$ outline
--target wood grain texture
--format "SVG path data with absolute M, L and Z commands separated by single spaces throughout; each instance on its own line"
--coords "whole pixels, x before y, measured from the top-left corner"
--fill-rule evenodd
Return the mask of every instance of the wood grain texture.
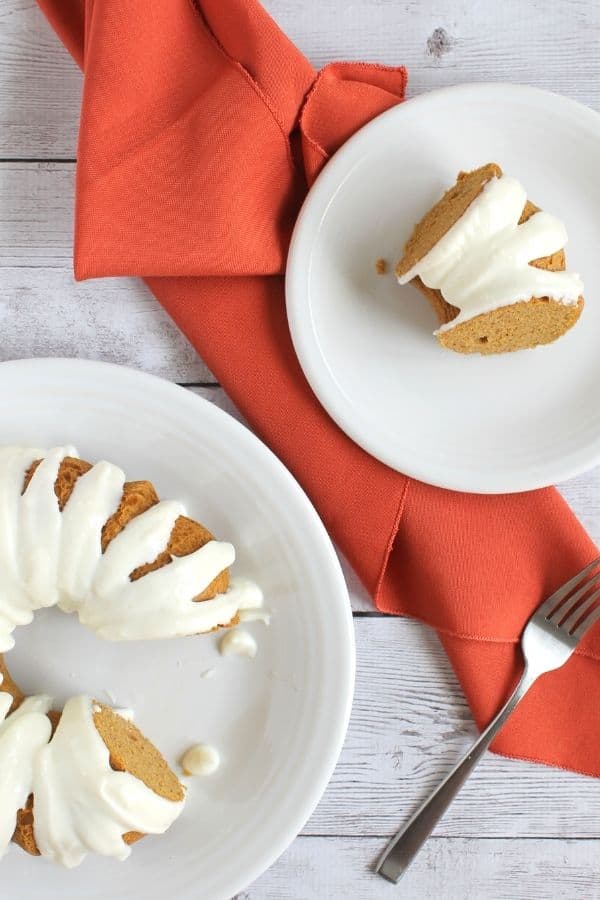
M 74 164 L 53 163 L 11 163 L 0 164 L 0 323 L 4 332 L 0 348 L 0 360 L 38 356 L 88 357 L 129 365 L 181 382 L 214 382 L 214 377 L 141 281 L 134 279 L 104 279 L 75 283 L 72 273 L 73 191 Z
M 344 900 L 351 897 L 360 900 L 494 900 L 597 900 L 600 896 L 597 871 L 600 848 L 597 842 L 528 840 L 525 844 L 509 840 L 477 841 L 438 838 L 430 840 L 397 887 L 386 882 L 369 870 L 381 849 L 380 841 L 363 838 L 312 838 L 300 837 L 286 852 L 275 866 L 234 900 Z
M 600 5 L 593 0 L 505 0 L 501 3 L 444 0 L 424 4 L 421 0 L 357 0 L 350 4 L 336 0 L 265 0 L 264 6 L 318 68 L 333 59 L 365 59 L 408 66 L 410 73 L 410 95 L 441 86 L 471 81 L 512 81 L 552 89 L 600 109 L 600 59 L 596 50 L 600 26 Z M 80 74 L 31 0 L 0 0 L 0 158 L 50 158 L 74 156 L 81 85 Z
M 600 25 L 600 7 L 592 0 L 505 0 L 501 3 L 440 0 L 425 3 L 420 0 L 356 0 L 351 4 L 313 0 L 264 0 L 265 7 L 318 68 L 333 59 L 366 59 L 389 64 L 405 64 L 409 69 L 411 95 L 446 85 L 474 81 L 507 81 L 544 87 L 571 96 L 596 108 L 600 108 L 600 84 L 597 80 L 600 63 L 595 49 Z
M 11 266 L 43 268 L 72 268 L 75 164 L 71 163 L 19 163 L 10 162 L 0 164 L 0 267 Z
M 62 47 L 33 0 L 0 0 L 0 158 L 56 158 L 74 156 L 76 143 L 81 84 L 81 76 L 76 66 Z
M 69 269 L 37 267 L 11 267 L 0 270 L 0 326 L 3 330 L 0 345 L 0 360 L 34 357 L 80 357 L 111 361 L 141 369 L 176 381 L 197 382 L 214 381 L 213 377 L 190 345 L 141 282 L 131 279 L 106 279 L 75 284 Z

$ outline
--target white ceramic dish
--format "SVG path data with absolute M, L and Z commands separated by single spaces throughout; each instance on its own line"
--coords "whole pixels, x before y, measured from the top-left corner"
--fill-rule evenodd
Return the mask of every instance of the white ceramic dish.
M 600 354 L 597 347 L 600 330 L 600 179 L 596 170 L 600 151 L 600 114 L 563 97 L 532 88 L 497 84 L 450 87 L 417 97 L 381 115 L 351 138 L 327 165 L 308 195 L 293 236 L 287 271 L 287 308 L 294 344 L 306 376 L 322 404 L 343 429 L 368 452 L 398 470 L 435 485 L 473 492 L 516 492 L 561 481 L 600 462 Z M 577 326 L 552 346 L 493 357 L 462 356 L 442 349 L 431 335 L 437 324 L 428 304 L 413 286 L 399 287 L 393 275 L 377 277 L 374 262 L 381 256 L 394 265 L 414 224 L 454 181 L 458 170 L 473 168 L 493 160 L 523 183 L 534 202 L 567 222 L 569 268 L 580 272 L 585 282 L 586 307 Z
M 221 750 L 222 768 L 210 778 L 190 779 L 189 800 L 182 816 L 165 836 L 141 840 L 126 863 L 89 857 L 80 868 L 70 871 L 27 855 L 14 846 L 0 863 L 2 895 L 23 900 L 165 900 L 166 896 L 187 900 L 228 900 L 261 874 L 291 842 L 315 807 L 334 768 L 347 727 L 353 688 L 354 662 L 353 627 L 346 588 L 334 550 L 314 509 L 284 466 L 250 432 L 225 413 L 183 389 L 153 377 L 117 366 L 74 360 L 33 360 L 0 364 L 1 442 L 47 445 L 70 442 L 89 460 L 105 458 L 122 466 L 130 478 L 151 478 L 162 497 L 185 500 L 190 514 L 238 547 L 236 570 L 260 582 L 273 617 L 269 629 L 259 623 L 247 624 L 259 643 L 256 659 L 220 657 L 214 635 L 155 642 L 111 643 L 95 637 L 72 618 L 54 609 L 40 611 L 31 625 L 16 632 L 16 646 L 6 657 L 12 671 L 25 690 L 51 692 L 61 701 L 79 691 L 135 710 L 137 723 L 173 763 L 190 744 L 205 740 Z M 201 676 L 214 667 L 212 679 Z

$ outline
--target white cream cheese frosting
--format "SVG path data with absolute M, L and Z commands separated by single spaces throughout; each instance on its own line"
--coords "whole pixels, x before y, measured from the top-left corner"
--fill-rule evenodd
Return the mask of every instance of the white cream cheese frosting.
M 530 261 L 552 255 L 562 249 L 568 240 L 563 222 L 541 210 L 519 225 L 519 221 L 527 199 L 525 190 L 516 179 L 503 175 L 489 181 L 464 213 L 426 255 L 397 280 L 403 285 L 418 276 L 427 287 L 439 290 L 446 301 L 460 310 L 458 316 L 438 329 L 437 335 L 481 314 L 531 298 L 547 297 L 566 304 L 575 304 L 583 294 L 584 286 L 578 274 L 562 271 L 551 271 L 531 266 Z
M 65 706 L 53 738 L 37 754 L 33 772 L 32 791 L 35 797 L 34 816 L 34 834 L 40 854 L 68 867 L 78 866 L 89 852 L 125 860 L 132 850 L 123 840 L 123 834 L 132 831 L 148 834 L 160 834 L 165 832 L 182 811 L 185 802 L 171 801 L 161 797 L 128 772 L 115 771 L 110 766 L 109 751 L 93 723 L 93 701 L 88 697 L 78 696 L 70 699 Z
M 29 795 L 34 794 L 34 837 L 41 855 L 68 867 L 77 866 L 91 852 L 124 860 L 132 850 L 123 840 L 123 834 L 133 830 L 145 834 L 164 833 L 181 813 L 185 801 L 170 801 L 158 795 L 130 773 L 114 771 L 110 765 L 109 751 L 94 725 L 92 699 L 84 696 L 73 697 L 66 704 L 55 732 L 51 738 L 51 723 L 46 715 L 52 703 L 48 696 L 35 696 L 25 699 L 16 711 L 7 716 L 12 700 L 11 694 L 0 692 L 0 856 L 5 852 L 14 832 L 17 811 L 24 806 Z
M 220 652 L 223 656 L 238 655 L 252 658 L 256 656 L 257 650 L 257 642 L 251 633 L 244 629 L 237 627 L 228 631 L 221 639 L 219 645 Z
M 190 776 L 206 776 L 214 774 L 220 766 L 220 755 L 217 749 L 212 745 L 200 743 L 190 747 L 185 753 L 182 759 L 181 764 L 185 775 Z
M 262 594 L 256 584 L 240 579 L 231 579 L 228 591 L 200 603 L 192 600 L 236 559 L 232 544 L 213 540 L 197 550 L 132 582 L 128 575 L 140 565 L 151 562 L 165 548 L 175 521 L 186 512 L 182 503 L 163 500 L 130 521 L 102 553 L 101 538 L 102 526 L 119 505 L 125 479 L 123 471 L 109 462 L 99 462 L 79 478 L 62 512 L 53 488 L 61 462 L 67 456 L 78 457 L 77 449 L 68 446 L 47 450 L 19 447 L 0 448 L 0 654 L 14 646 L 13 628 L 31 622 L 35 609 L 56 605 L 66 612 L 77 612 L 80 621 L 101 636 L 113 640 L 135 640 L 190 635 L 228 624 L 238 611 L 262 606 Z M 25 473 L 34 461 L 42 459 L 22 494 Z
M 250 609 L 240 610 L 239 617 L 240 622 L 262 622 L 264 625 L 269 626 L 271 622 L 271 614 L 269 610 L 264 608 L 248 608 Z
M 0 859 L 4 854 L 11 841 L 15 828 L 18 809 L 23 808 L 32 789 L 34 768 L 38 753 L 48 742 L 51 732 L 51 724 L 46 714 L 50 708 L 51 702 L 49 697 L 43 696 L 27 698 L 14 713 L 7 714 L 14 699 L 9 693 L 0 692 Z

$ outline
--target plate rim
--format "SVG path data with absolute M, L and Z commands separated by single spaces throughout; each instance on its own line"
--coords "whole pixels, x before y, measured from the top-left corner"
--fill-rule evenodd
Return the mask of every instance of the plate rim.
M 285 282 L 286 311 L 293 345 L 304 375 L 318 400 L 332 419 L 352 440 L 373 457 L 400 473 L 436 487 L 468 493 L 490 494 L 519 493 L 545 487 L 568 480 L 589 470 L 600 463 L 600 431 L 594 441 L 572 451 L 562 464 L 559 458 L 527 470 L 484 474 L 483 481 L 479 472 L 473 477 L 460 471 L 447 477 L 440 474 L 442 465 L 433 473 L 429 465 L 421 466 L 418 459 L 399 459 L 397 454 L 370 440 L 369 435 L 354 424 L 335 388 L 328 382 L 333 380 L 325 357 L 320 349 L 310 321 L 308 272 L 314 236 L 341 186 L 351 175 L 361 150 L 386 121 L 402 117 L 407 109 L 413 110 L 447 97 L 467 99 L 490 96 L 533 102 L 538 106 L 550 103 L 555 113 L 558 104 L 566 112 L 590 123 L 600 136 L 600 113 L 571 98 L 539 87 L 505 82 L 469 82 L 430 90 L 409 98 L 378 115 L 359 129 L 332 155 L 312 185 L 299 213 L 291 238 L 287 260 Z
M 339 759 L 346 737 L 354 698 L 356 665 L 355 637 L 352 612 L 347 584 L 333 543 L 318 513 L 306 493 L 293 475 L 271 449 L 244 424 L 210 401 L 178 384 L 156 375 L 116 363 L 73 357 L 35 357 L 0 362 L 0 374 L 13 370 L 17 379 L 21 371 L 38 379 L 51 368 L 55 375 L 70 375 L 69 368 L 73 371 L 73 379 L 85 372 L 87 377 L 108 374 L 140 384 L 150 384 L 155 391 L 161 391 L 197 408 L 199 403 L 207 415 L 215 420 L 226 421 L 226 426 L 244 442 L 251 444 L 269 460 L 269 465 L 275 468 L 303 510 L 307 521 L 311 521 L 310 532 L 326 558 L 330 583 L 334 590 L 328 589 L 328 606 L 336 608 L 339 645 L 343 650 L 336 673 L 336 683 L 342 686 L 338 691 L 339 705 L 335 716 L 330 717 L 332 731 L 320 758 L 322 764 L 303 794 L 303 802 L 289 818 L 289 825 L 279 830 L 277 838 L 269 841 L 267 850 L 260 854 L 255 854 L 253 864 L 237 877 L 232 877 L 226 887 L 226 891 L 211 895 L 211 900 L 226 900 L 247 888 L 273 865 L 299 834 L 321 800 Z M 165 866 L 170 863 L 165 857 Z

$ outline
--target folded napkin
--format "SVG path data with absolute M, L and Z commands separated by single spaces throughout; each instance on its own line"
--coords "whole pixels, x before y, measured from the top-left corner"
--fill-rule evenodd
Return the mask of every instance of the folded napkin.
M 323 410 L 304 379 L 291 344 L 285 313 L 282 277 L 291 230 L 306 189 L 331 154 L 362 124 L 404 98 L 405 69 L 355 63 L 335 63 L 317 73 L 254 0 L 130 0 L 126 3 L 97 3 L 92 0 L 37 0 L 85 74 L 78 151 L 75 250 L 75 272 L 78 279 L 110 275 L 140 275 L 196 348 L 255 430 L 296 475 L 381 611 L 414 616 L 437 629 L 480 727 L 490 719 L 513 685 L 521 667 L 518 639 L 524 623 L 538 602 L 597 554 L 596 548 L 554 489 L 509 496 L 476 496 L 437 489 L 402 476 L 371 458 L 342 433 Z M 566 668 L 543 678 L 531 691 L 494 745 L 499 752 L 600 775 L 600 627 L 591 633 Z

